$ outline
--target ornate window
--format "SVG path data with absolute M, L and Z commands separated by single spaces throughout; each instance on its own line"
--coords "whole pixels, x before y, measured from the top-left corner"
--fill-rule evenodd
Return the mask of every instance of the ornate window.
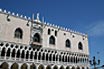
M 14 37 L 17 38 L 22 39 L 23 37 L 23 33 L 22 29 L 18 28 L 15 30 Z
M 81 42 L 78 43 L 78 48 L 79 50 L 83 50 L 83 46 Z
M 51 33 L 50 29 L 48 29 L 48 35 L 52 34 Z
M 67 48 L 68 47 L 71 47 L 71 44 L 69 39 L 67 39 L 65 43 L 67 44 L 65 44 Z
M 37 33 L 36 33 L 33 38 L 33 41 L 36 42 L 40 43 L 40 35 Z
M 55 45 L 55 37 L 53 36 L 52 35 L 49 39 L 49 44 Z
M 55 29 L 55 36 L 57 36 L 57 31 Z

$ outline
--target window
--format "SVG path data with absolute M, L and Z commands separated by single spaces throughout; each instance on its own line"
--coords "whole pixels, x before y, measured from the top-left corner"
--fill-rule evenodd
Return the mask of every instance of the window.
M 22 29 L 18 28 L 15 30 L 15 32 L 14 37 L 20 39 L 22 39 L 23 35 L 23 33 Z
M 49 28 L 48 30 L 48 34 L 49 36 L 51 32 Z
M 55 37 L 53 36 L 52 35 L 49 39 L 49 44 L 51 44 L 55 45 Z
M 78 43 L 78 48 L 79 50 L 83 50 L 83 46 L 81 42 Z
M 36 42 L 40 43 L 40 35 L 37 33 L 36 33 L 33 38 L 33 41 Z
M 55 36 L 57 36 L 57 31 L 55 31 Z
M 71 44 L 69 39 L 67 39 L 65 43 L 66 43 L 66 47 L 71 47 Z

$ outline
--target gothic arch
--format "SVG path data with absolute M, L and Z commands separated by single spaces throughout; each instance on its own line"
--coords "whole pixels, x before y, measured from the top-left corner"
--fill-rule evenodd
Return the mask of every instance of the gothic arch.
M 38 69 L 44 69 L 44 66 L 43 65 L 39 65 Z
M 9 66 L 7 62 L 6 62 L 5 62 L 1 64 L 1 68 L 4 69 L 10 69 L 8 68 Z
M 12 49 L 8 48 L 6 56 L 9 57 L 10 57 L 11 50 Z
M 3 47 L 1 52 L 1 56 L 5 56 L 6 50 L 6 49 L 7 48 Z
M 80 69 L 79 65 L 76 69 Z
M 54 36 L 50 36 L 49 40 L 49 44 L 55 45 L 55 37 Z
M 19 67 L 17 63 L 13 63 L 15 64 L 12 64 L 11 69 L 18 69 L 18 67 Z
M 69 39 L 68 38 L 65 42 L 66 47 L 70 47 L 69 48 L 71 47 L 71 43 Z
M 33 59 L 33 51 L 31 51 L 30 55 L 30 59 Z
M 72 68 L 73 69 L 75 69 L 74 65 Z
M 30 65 L 30 69 L 36 69 L 36 67 L 34 63 Z
M 70 69 L 69 65 L 68 67 L 67 65 L 66 69 Z
M 53 68 L 54 69 L 58 69 L 58 66 L 55 65 Z
M 28 69 L 28 67 L 26 63 L 24 63 L 21 67 L 21 69 Z
M 35 35 L 34 33 L 33 40 L 35 42 L 41 43 L 39 42 L 41 42 L 41 38 L 39 34 L 37 32 Z
M 23 32 L 21 28 L 17 28 L 15 31 L 14 36 L 16 38 L 22 39 L 23 37 Z
M 83 50 L 83 45 L 80 41 L 78 44 L 78 48 L 79 50 Z
M 30 58 L 29 57 L 29 51 L 27 51 L 26 54 L 26 59 Z
M 12 51 L 12 57 L 15 57 L 16 51 L 14 48 Z
M 24 58 L 25 56 L 25 51 L 23 49 L 21 56 L 21 58 Z
M 47 69 L 51 69 L 51 66 L 49 65 L 45 68 Z
M 18 59 L 20 56 L 20 50 L 18 50 L 16 56 Z
M 63 65 L 62 67 L 61 65 L 60 69 L 64 69 Z

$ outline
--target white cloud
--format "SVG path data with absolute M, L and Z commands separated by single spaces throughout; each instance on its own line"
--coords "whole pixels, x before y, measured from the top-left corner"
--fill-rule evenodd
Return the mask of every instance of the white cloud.
M 91 24 L 88 28 L 88 32 L 89 36 L 104 36 L 104 21 L 100 22 L 98 22 Z

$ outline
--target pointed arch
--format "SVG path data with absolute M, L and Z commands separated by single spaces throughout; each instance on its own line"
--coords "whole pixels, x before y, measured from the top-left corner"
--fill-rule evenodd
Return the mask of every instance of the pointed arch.
M 33 37 L 33 41 L 36 42 L 40 43 L 41 42 L 41 38 L 39 34 L 37 32 Z
M 7 55 L 5 56 L 10 57 L 10 53 L 11 49 L 9 48 L 8 47 L 7 54 Z
M 67 65 L 66 69 L 70 69 L 69 65 L 68 67 Z
M 21 28 L 16 28 L 14 35 L 15 38 L 22 39 L 23 37 L 23 32 Z
M 34 63 L 30 65 L 30 69 L 36 69 L 36 67 Z
M 45 68 L 47 69 L 51 69 L 51 66 L 49 65 Z
M 44 69 L 44 66 L 43 65 L 39 65 L 38 69 Z
M 55 45 L 55 37 L 54 36 L 50 36 L 49 40 L 49 44 Z
M 17 53 L 16 57 L 19 58 L 20 56 L 20 50 L 18 50 Z
M 75 69 L 74 65 L 72 68 L 73 69 Z
M 26 63 L 24 63 L 21 67 L 21 69 L 28 69 L 28 67 Z
M 54 69 L 58 69 L 58 66 L 55 65 L 53 68 Z
M 13 63 L 15 64 L 12 64 L 11 69 L 18 69 L 19 67 L 17 63 Z
M 21 58 L 24 58 L 25 56 L 25 51 L 23 49 L 21 56 Z
M 78 43 L 78 48 L 79 50 L 83 50 L 83 46 L 81 42 Z
M 15 57 L 16 50 L 14 48 L 12 52 L 12 57 Z
M 1 56 L 3 56 L 4 58 L 6 51 L 5 46 L 3 49 L 2 47 Z
M 71 47 L 71 43 L 69 39 L 68 38 L 65 42 L 66 47 L 70 47 L 69 48 Z
M 5 62 L 1 64 L 1 69 L 10 69 L 7 67 L 9 67 L 8 63 Z
M 29 51 L 27 51 L 26 54 L 26 59 L 30 58 L 29 57 Z
M 61 65 L 60 69 L 64 69 L 63 65 L 62 67 Z
M 31 51 L 30 55 L 30 59 L 33 59 L 33 51 Z

